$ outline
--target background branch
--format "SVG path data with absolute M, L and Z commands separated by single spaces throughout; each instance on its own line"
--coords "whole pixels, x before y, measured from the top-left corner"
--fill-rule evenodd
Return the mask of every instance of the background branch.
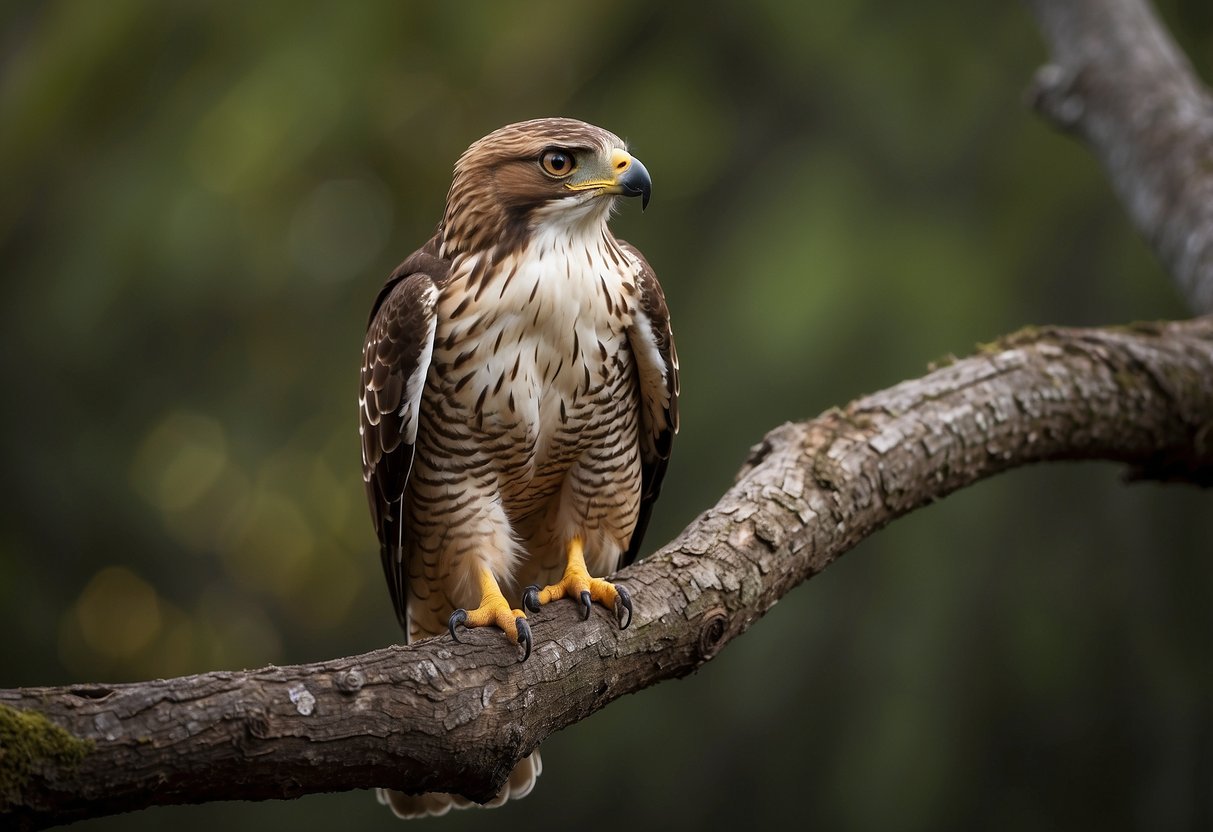
M 1051 62 L 1036 73 L 1030 95 L 1036 109 L 1057 126 L 1080 136 L 1098 157 L 1137 228 L 1148 239 L 1192 308 L 1201 313 L 1213 311 L 1213 97 L 1195 76 L 1191 66 L 1145 0 L 1027 0 L 1050 46 Z
M 23 729 L 34 742 L 23 759 L 0 758 L 0 813 L 28 828 L 155 805 L 238 798 L 263 799 L 381 785 L 409 791 L 452 791 L 487 800 L 515 763 L 551 733 L 586 717 L 618 697 L 693 671 L 746 629 L 790 590 L 895 518 L 999 471 L 1045 460 L 1106 459 L 1207 484 L 1213 470 L 1213 317 L 1188 322 L 1104 330 L 1051 329 L 1019 333 L 968 358 L 802 423 L 782 425 L 754 447 L 734 487 L 663 550 L 619 574 L 638 602 L 633 626 L 621 633 L 602 611 L 582 625 L 570 605 L 552 605 L 534 617 L 535 651 L 524 665 L 496 632 L 470 631 L 465 645 L 443 638 L 327 662 L 109 686 L 89 685 L 0 691 L 0 717 L 10 726 L 18 714 L 40 713 L 71 737 L 34 720 Z

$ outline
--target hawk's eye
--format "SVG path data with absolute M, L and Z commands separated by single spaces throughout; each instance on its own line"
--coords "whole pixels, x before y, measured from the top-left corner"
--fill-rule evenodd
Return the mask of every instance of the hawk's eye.
M 541 156 L 541 165 L 546 173 L 555 177 L 564 177 L 571 173 L 575 167 L 574 157 L 568 152 L 561 150 L 548 150 Z

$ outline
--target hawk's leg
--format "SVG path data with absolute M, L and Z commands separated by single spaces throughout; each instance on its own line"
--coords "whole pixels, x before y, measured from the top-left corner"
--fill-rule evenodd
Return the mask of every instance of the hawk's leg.
M 632 602 L 627 589 L 590 575 L 585 564 L 581 537 L 574 537 L 568 544 L 566 569 L 560 582 L 541 589 L 533 585 L 527 588 L 523 597 L 523 607 L 536 613 L 544 603 L 566 597 L 578 599 L 583 610 L 583 620 L 588 619 L 594 600 L 614 611 L 622 629 L 626 629 L 632 618 Z
M 525 661 L 531 653 L 532 639 L 530 628 L 523 611 L 511 608 L 501 592 L 498 584 L 490 569 L 481 566 L 478 575 L 481 594 L 480 606 L 470 611 L 462 608 L 455 610 L 448 622 L 450 634 L 455 641 L 459 641 L 455 628 L 462 625 L 468 628 L 486 626 L 495 626 L 522 645 L 525 651 L 521 660 Z

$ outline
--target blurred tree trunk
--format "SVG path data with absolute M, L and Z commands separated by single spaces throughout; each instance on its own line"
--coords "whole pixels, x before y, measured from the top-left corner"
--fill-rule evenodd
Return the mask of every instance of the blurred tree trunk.
M 1145 0 L 1027 0 L 1051 48 L 1051 62 L 1037 71 L 1030 94 L 1036 109 L 1058 127 L 1082 137 L 1103 164 L 1111 182 L 1137 228 L 1151 244 L 1191 306 L 1198 313 L 1213 312 L 1213 97 L 1195 76 L 1190 65 Z
M 694 671 L 765 613 L 781 596 L 890 521 L 966 485 L 1014 467 L 1042 461 L 1100 459 L 1130 464 L 1132 476 L 1213 483 L 1213 317 L 1103 330 L 1044 329 L 1017 333 L 967 358 L 808 421 L 776 428 L 755 448 L 733 487 L 674 541 L 619 575 L 638 603 L 633 627 L 621 632 L 601 613 L 582 624 L 571 605 L 554 605 L 535 615 L 535 650 L 525 664 L 495 632 L 471 631 L 462 645 L 443 638 L 310 665 L 207 674 L 125 685 L 0 690 L 0 814 L 7 825 L 32 828 L 155 805 L 229 799 L 292 798 L 306 793 L 383 786 L 408 791 L 455 791 L 483 801 L 493 795 L 514 764 L 549 734 L 586 717 L 621 695 Z M 1143 0 L 1028 0 L 1053 48 L 1053 61 L 1036 75 L 1032 97 L 1040 112 L 1090 143 L 1142 233 L 1150 240 L 1195 309 L 1213 308 L 1213 103 Z

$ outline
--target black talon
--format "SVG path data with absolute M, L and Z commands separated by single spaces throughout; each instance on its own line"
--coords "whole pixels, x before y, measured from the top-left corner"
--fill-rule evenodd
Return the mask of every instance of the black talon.
M 583 621 L 588 619 L 592 610 L 592 602 L 590 592 L 587 590 L 581 592 L 580 597 L 583 608 L 583 613 L 582 617 Z
M 522 601 L 524 609 L 530 612 L 538 612 L 540 609 L 539 594 L 540 588 L 536 585 L 530 585 L 525 589 Z
M 456 633 L 456 627 L 462 625 L 466 624 L 468 617 L 467 611 L 461 608 L 454 611 L 450 617 L 448 623 L 449 632 L 454 641 L 458 642 L 460 641 Z
M 524 662 L 529 658 L 532 648 L 532 636 L 530 627 L 526 619 L 519 616 L 516 620 L 516 625 L 518 632 L 518 642 L 524 645 L 525 650 L 523 658 L 519 661 Z
M 622 614 L 617 610 L 617 618 L 620 622 L 620 630 L 626 629 L 630 625 L 633 615 L 633 607 L 629 592 L 622 586 L 616 586 L 618 596 L 617 601 L 617 605 L 621 606 L 627 613 L 626 622 L 623 618 Z

